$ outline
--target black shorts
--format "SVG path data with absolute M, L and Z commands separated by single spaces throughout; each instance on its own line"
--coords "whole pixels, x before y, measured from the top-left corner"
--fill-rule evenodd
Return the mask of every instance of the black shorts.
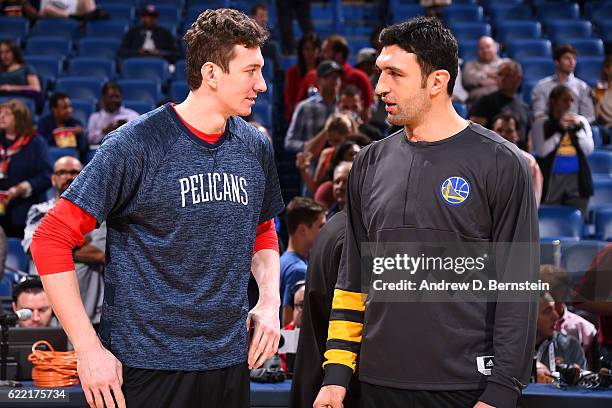
M 210 407 L 243 408 L 250 408 L 250 381 L 249 372 L 246 363 L 216 370 L 191 372 L 179 371 L 154 370 L 123 367 L 123 384 L 122 389 L 126 402 L 127 408 L 169 408 L 206 408 Z
M 431 391 L 409 390 L 392 388 L 361 382 L 361 390 L 362 408 L 378 408 L 382 407 L 387 408 L 473 408 L 484 391 L 482 390 Z

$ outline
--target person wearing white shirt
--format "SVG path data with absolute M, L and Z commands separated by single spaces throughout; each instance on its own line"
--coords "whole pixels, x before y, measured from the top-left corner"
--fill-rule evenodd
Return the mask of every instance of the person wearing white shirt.
M 105 83 L 102 89 L 102 96 L 100 110 L 90 115 L 87 128 L 88 140 L 91 145 L 100 144 L 105 135 L 131 120 L 139 116 L 138 113 L 122 105 L 122 94 L 120 86 L 116 82 L 110 81 Z
M 549 96 L 553 88 L 559 85 L 564 85 L 570 89 L 574 95 L 574 101 L 571 107 L 571 112 L 578 114 L 586 118 L 589 123 L 595 121 L 595 115 L 593 102 L 591 94 L 591 89 L 588 84 L 574 75 L 576 64 L 577 51 L 572 45 L 561 45 L 556 47 L 553 54 L 553 58 L 556 68 L 556 74 L 546 77 L 537 82 L 532 91 L 532 105 L 535 118 L 546 116 Z

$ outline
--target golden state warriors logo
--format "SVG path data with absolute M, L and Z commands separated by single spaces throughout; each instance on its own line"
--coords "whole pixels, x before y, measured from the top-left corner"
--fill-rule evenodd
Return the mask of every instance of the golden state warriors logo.
M 443 181 L 440 187 L 440 193 L 441 197 L 445 203 L 453 206 L 457 206 L 463 204 L 468 197 L 470 193 L 470 185 L 464 178 L 456 176 L 451 177 Z

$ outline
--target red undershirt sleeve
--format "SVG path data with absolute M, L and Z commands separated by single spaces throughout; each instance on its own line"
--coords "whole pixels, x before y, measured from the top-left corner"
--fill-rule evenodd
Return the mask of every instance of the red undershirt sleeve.
M 96 218 L 68 200 L 60 199 L 56 204 L 44 217 L 34 233 L 30 250 L 39 275 L 44 275 L 75 270 L 72 251 L 74 247 L 82 246 L 85 241 L 85 235 L 96 227 Z
M 254 245 L 254 253 L 255 253 L 263 249 L 272 249 L 279 252 L 278 241 L 277 234 L 276 233 L 274 219 L 271 219 L 267 221 L 260 224 L 257 229 L 255 242 Z

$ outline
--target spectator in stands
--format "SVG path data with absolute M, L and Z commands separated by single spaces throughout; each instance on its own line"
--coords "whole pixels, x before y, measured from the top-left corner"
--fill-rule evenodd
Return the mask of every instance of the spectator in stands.
M 73 258 L 82 301 L 88 315 L 94 324 L 99 324 L 102 307 L 104 286 L 102 273 L 105 260 L 106 232 L 106 223 L 102 223 L 99 228 L 86 235 L 85 243 L 73 251 Z M 70 156 L 63 156 L 55 162 L 51 178 L 51 182 L 56 191 L 55 197 L 45 202 L 33 205 L 28 212 L 22 245 L 25 253 L 29 253 L 33 235 L 43 217 L 55 204 L 59 198 L 68 188 L 81 171 L 83 166 L 79 160 Z M 30 265 L 30 271 L 35 270 L 35 266 L 32 261 Z
M 452 0 L 420 0 L 420 5 L 426 9 L 426 16 L 431 17 L 442 18 L 442 13 L 444 8 L 452 3 Z
M 66 18 L 74 16 L 80 16 L 96 11 L 96 5 L 95 0 L 40 0 L 40 8 L 39 17 L 48 18 Z
M 334 204 L 328 211 L 327 218 L 330 218 L 337 213 L 343 210 L 346 203 L 346 194 L 348 182 L 348 177 L 353 163 L 345 161 L 338 164 L 334 170 L 332 191 L 334 200 Z
M 12 295 L 13 301 L 12 305 L 15 312 L 22 309 L 30 309 L 33 315 L 28 319 L 19 321 L 17 326 L 25 328 L 32 328 L 47 327 L 51 326 L 53 315 L 52 309 L 43 287 L 42 283 L 38 277 L 30 277 L 14 286 Z
M 325 223 L 325 208 L 310 198 L 296 197 L 287 205 L 285 212 L 286 222 L 289 238 L 287 249 L 280 258 L 280 281 L 282 326 L 288 325 L 292 321 L 293 314 L 291 290 L 297 282 L 306 279 L 307 262 L 308 256 L 318 232 Z
M 52 95 L 49 100 L 49 104 L 51 111 L 48 115 L 44 116 L 39 119 L 37 128 L 40 135 L 44 137 L 49 146 L 63 148 L 73 148 L 78 150 L 81 160 L 85 160 L 86 155 L 89 149 L 89 145 L 85 133 L 83 125 L 80 121 L 72 116 L 73 112 L 71 99 L 67 94 L 59 92 Z
M 602 361 L 612 362 L 612 300 L 611 296 L 612 290 L 612 243 L 610 243 L 600 251 L 595 258 L 586 274 L 577 286 L 573 296 L 573 303 L 574 307 L 599 316 L 599 330 L 598 341 L 600 354 Z M 592 367 L 596 370 L 600 367 Z
M 113 81 L 108 81 L 103 85 L 102 92 L 102 98 L 100 102 L 100 110 L 92 114 L 89 118 L 87 129 L 88 140 L 90 144 L 99 144 L 105 135 L 116 129 L 131 120 L 139 116 L 138 113 L 122 105 L 122 91 L 119 85 Z
M 377 57 L 377 53 L 375 49 L 370 47 L 366 47 L 359 50 L 356 57 L 356 61 L 355 68 L 365 73 L 369 78 L 373 88 L 375 87 L 374 81 L 377 77 L 376 72 L 375 62 Z
M 493 38 L 486 36 L 482 36 L 478 43 L 478 59 L 474 61 L 467 61 L 464 66 L 462 72 L 463 77 L 462 79 L 464 88 L 469 92 L 468 102 L 470 103 L 482 96 L 492 93 L 498 89 L 497 73 L 500 66 L 505 60 L 498 56 L 499 47 Z
M 282 0 L 276 0 L 276 4 L 277 12 L 281 34 L 281 39 L 283 51 L 285 55 L 295 54 L 295 42 L 293 34 L 293 28 L 292 24 L 294 17 L 297 19 L 302 33 L 310 33 L 315 31 L 312 21 L 311 12 L 311 0 L 294 0 L 290 1 Z
M 333 153 L 328 171 L 321 176 L 320 183 L 314 195 L 314 200 L 322 204 L 328 209 L 334 206 L 335 202 L 336 202 L 333 193 L 333 179 L 334 171 L 341 162 L 353 162 L 355 157 L 362 147 L 354 140 L 364 135 L 358 134 L 350 134 L 348 139 L 337 147 Z M 368 144 L 367 142 L 364 146 Z
M 305 284 L 305 280 L 301 280 L 296 282 L 290 292 L 292 301 L 290 306 L 291 306 L 293 310 L 292 319 L 290 323 L 286 325 L 281 329 L 286 330 L 290 330 L 299 329 L 301 326 L 301 320 L 304 302 Z
M 493 126 L 492 130 L 512 143 L 517 144 L 520 142 L 520 136 L 518 130 L 518 118 L 512 113 L 509 112 L 498 115 L 493 121 Z M 535 158 L 525 150 L 521 149 L 520 151 L 527 162 L 529 166 L 532 178 L 532 185 L 538 208 L 539 208 L 541 201 L 543 186 L 543 175 L 539 166 Z
M 159 12 L 154 5 L 147 5 L 141 12 L 141 23 L 131 28 L 123 37 L 122 42 L 118 51 L 118 55 L 122 57 L 163 57 L 171 63 L 175 62 L 180 56 L 180 52 L 174 35 L 167 29 L 158 25 L 157 20 Z
M 30 93 L 41 93 L 41 85 L 34 69 L 30 66 L 26 64 L 19 46 L 15 42 L 4 40 L 0 42 L 0 95 L 5 94 L 23 94 L 27 96 Z
M 596 104 L 596 118 L 598 123 L 603 126 L 603 131 L 602 138 L 605 144 L 609 144 L 612 140 L 612 54 L 606 57 L 603 65 L 601 79 L 597 84 L 597 86 L 594 92 Z
M 551 383 L 551 373 L 557 371 L 556 366 L 560 364 L 566 364 L 571 365 L 576 364 L 586 370 L 586 361 L 584 353 L 578 341 L 573 337 L 565 335 L 555 330 L 559 316 L 555 310 L 555 303 L 553 298 L 549 292 L 543 292 L 540 296 L 537 324 L 535 353 L 538 362 L 537 369 L 538 382 L 542 382 Z M 552 362 L 550 356 L 555 356 Z
M 553 60 L 556 67 L 556 74 L 544 78 L 537 82 L 532 91 L 532 105 L 535 118 L 546 116 L 548 106 L 549 96 L 553 88 L 559 85 L 564 85 L 572 91 L 574 100 L 571 107 L 571 111 L 586 118 L 588 122 L 593 122 L 595 118 L 593 103 L 591 93 L 591 89 L 588 84 L 574 75 L 576 64 L 577 50 L 572 46 L 567 44 L 558 46 L 554 49 L 553 56 Z
M 7 235 L 11 237 L 23 237 L 27 211 L 34 204 L 42 202 L 46 199 L 46 191 L 51 185 L 50 180 L 52 165 L 50 161 L 48 147 L 43 138 L 37 134 L 33 127 L 31 113 L 23 103 L 13 99 L 0 105 L 0 213 L 5 216 L 0 217 L 0 224 L 4 229 Z
M 568 310 L 565 302 L 570 301 L 570 291 L 572 284 L 569 273 L 566 269 L 550 264 L 540 266 L 540 281 L 550 284 L 550 293 L 555 301 L 554 307 L 559 318 L 554 329 L 565 335 L 571 336 L 578 340 L 588 361 L 591 354 L 591 346 L 596 338 L 597 332 L 596 328 L 592 323 L 580 316 Z
M 370 140 L 381 140 L 384 136 L 382 131 L 377 127 L 370 123 L 371 119 L 372 111 L 371 109 L 365 109 L 363 99 L 358 88 L 352 85 L 348 85 L 342 88 L 338 102 L 338 107 L 339 111 L 349 114 L 357 126 L 357 130 L 361 133 L 367 135 Z
M 322 176 L 328 171 L 329 167 L 335 148 L 346 140 L 349 134 L 353 133 L 354 129 L 354 125 L 351 119 L 348 115 L 341 113 L 334 113 L 328 117 L 324 129 L 314 138 L 307 142 L 304 148 L 304 152 L 297 153 L 296 164 L 300 172 L 302 179 L 310 194 L 314 194 L 322 180 Z M 317 159 L 315 169 L 312 173 L 310 164 L 312 158 Z
M 38 12 L 36 8 L 27 0 L 0 0 L 0 15 L 12 17 L 24 17 L 32 20 L 38 17 Z
M 269 37 L 261 48 L 262 55 L 265 59 L 272 61 L 274 73 L 281 76 L 284 75 L 281 52 L 279 43 L 270 37 Z M 268 24 L 269 18 L 268 5 L 261 3 L 256 3 L 251 10 L 251 16 L 260 26 L 266 30 L 269 30 Z
M 590 125 L 585 117 L 574 113 L 570 110 L 574 100 L 574 93 L 564 85 L 558 85 L 550 92 L 548 115 L 535 120 L 532 129 L 532 140 L 537 159 L 544 175 L 544 183 L 542 201 L 547 204 L 567 205 L 582 210 L 583 215 L 587 215 L 587 208 L 588 200 L 593 192 L 591 173 L 586 158 L 595 149 Z
M 298 44 L 297 65 L 289 67 L 286 74 L 284 94 L 285 108 L 285 119 L 290 122 L 295 107 L 298 102 L 297 98 L 306 74 L 311 70 L 316 68 L 319 62 L 319 56 L 321 48 L 321 43 L 316 33 L 310 32 L 301 37 Z
M 524 103 L 518 93 L 523 78 L 520 64 L 512 60 L 508 60 L 499 66 L 497 74 L 498 90 L 477 99 L 470 108 L 469 115 L 470 120 L 488 128 L 492 130 L 493 124 L 493 119 L 501 113 L 508 112 L 512 112 L 518 119 L 517 123 L 520 137 L 518 143 L 523 149 L 527 149 L 528 144 L 527 141 L 528 134 L 531 124 L 531 115 L 529 107 Z
M 350 50 L 348 43 L 345 37 L 335 34 L 328 37 L 322 44 L 321 55 L 322 59 L 327 60 L 332 60 L 342 67 L 343 71 L 342 76 L 342 86 L 353 85 L 357 87 L 360 91 L 364 100 L 364 108 L 369 109 L 373 102 L 373 90 L 369 79 L 365 73 L 351 66 L 348 62 Z M 317 73 L 313 69 L 304 79 L 303 83 L 298 95 L 298 100 L 304 100 L 307 96 L 311 86 L 317 86 Z
M 322 130 L 329 115 L 337 111 L 336 103 L 340 91 L 342 67 L 334 61 L 330 60 L 320 62 L 316 70 L 319 92 L 298 104 L 291 120 L 284 144 L 286 150 L 292 152 L 299 152 L 303 150 L 306 142 L 319 135 Z

